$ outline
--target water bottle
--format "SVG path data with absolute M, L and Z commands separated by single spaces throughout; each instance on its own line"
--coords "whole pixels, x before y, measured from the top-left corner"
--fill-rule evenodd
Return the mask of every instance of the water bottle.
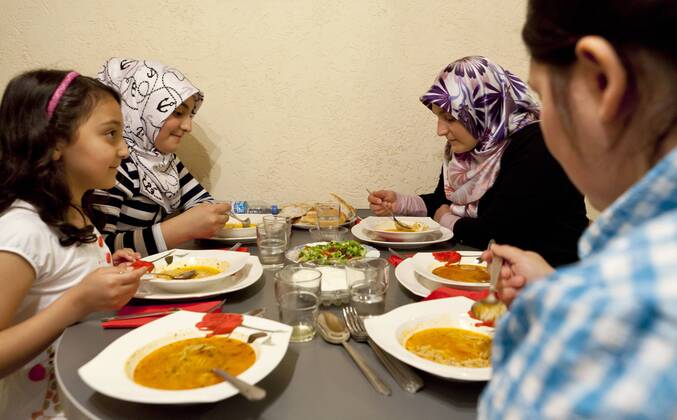
M 262 201 L 251 201 L 250 200 L 249 205 L 248 213 L 253 214 L 267 214 L 271 213 L 271 206 L 268 204 Z
M 246 201 L 234 201 L 232 205 L 232 210 L 234 213 L 241 214 L 248 213 L 249 207 L 248 202 Z

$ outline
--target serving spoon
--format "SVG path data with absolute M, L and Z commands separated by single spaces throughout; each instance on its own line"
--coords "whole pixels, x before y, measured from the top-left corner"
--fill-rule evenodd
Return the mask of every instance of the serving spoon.
M 507 310 L 506 304 L 496 298 L 496 287 L 503 262 L 503 258 L 496 255 L 494 255 L 488 266 L 488 269 L 490 277 L 490 286 L 488 296 L 481 300 L 474 303 L 471 308 L 471 312 L 474 318 L 478 319 L 484 322 L 494 322 L 500 318 Z M 488 249 L 496 242 L 493 239 L 489 242 Z
M 248 383 L 219 368 L 212 368 L 211 371 L 225 380 L 235 387 L 242 396 L 251 401 L 257 401 L 266 397 L 266 390 L 260 387 Z
M 380 394 L 388 396 L 392 393 L 390 389 L 383 381 L 372 369 L 363 358 L 348 341 L 350 338 L 350 334 L 345 324 L 340 318 L 330 311 L 322 311 L 318 317 L 318 330 L 323 338 L 328 342 L 334 344 L 342 344 L 354 361 L 371 384 Z

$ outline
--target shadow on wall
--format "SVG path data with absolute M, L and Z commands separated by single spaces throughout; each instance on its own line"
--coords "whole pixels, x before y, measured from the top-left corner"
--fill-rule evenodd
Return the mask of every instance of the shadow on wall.
M 206 190 L 212 193 L 212 180 L 220 177 L 220 166 L 214 163 L 219 161 L 221 150 L 214 142 L 210 140 L 209 135 L 198 125 L 193 122 L 193 131 L 184 136 L 178 149 L 177 154 L 181 160 L 191 173 L 200 183 Z

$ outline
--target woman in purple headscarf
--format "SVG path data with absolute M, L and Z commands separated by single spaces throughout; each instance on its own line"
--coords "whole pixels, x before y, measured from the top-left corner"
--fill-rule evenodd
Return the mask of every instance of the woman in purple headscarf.
M 570 182 L 560 166 L 546 149 L 539 125 L 539 107 L 524 82 L 513 74 L 483 57 L 464 57 L 448 65 L 437 77 L 434 84 L 419 100 L 437 116 L 437 134 L 446 140 L 445 154 L 439 181 L 435 193 L 411 196 L 385 190 L 377 191 L 369 195 L 370 207 L 376 215 L 385 215 L 392 211 L 397 214 L 432 217 L 442 225 L 452 230 L 457 241 L 478 248 L 485 248 L 490 239 L 538 252 L 554 266 L 577 261 L 577 240 L 588 224 L 583 197 Z

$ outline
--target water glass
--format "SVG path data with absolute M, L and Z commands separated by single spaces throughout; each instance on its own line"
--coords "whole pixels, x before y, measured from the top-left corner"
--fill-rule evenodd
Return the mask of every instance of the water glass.
M 387 260 L 380 258 L 361 258 L 351 260 L 346 263 L 346 276 L 349 289 L 351 304 L 361 317 L 368 317 L 382 314 L 385 309 L 385 297 L 388 285 L 388 273 L 389 269 Z
M 348 232 L 348 228 L 344 227 L 336 227 L 332 228 L 313 228 L 309 229 L 309 233 L 313 241 L 322 242 L 338 241 L 337 242 L 343 241 L 347 238 Z
M 338 203 L 329 202 L 325 203 L 320 203 L 315 206 L 317 217 L 317 224 L 318 228 L 337 228 L 340 223 L 340 206 Z
M 275 273 L 275 293 L 279 308 L 280 321 L 292 327 L 291 342 L 304 342 L 312 340 L 316 331 L 316 322 L 318 313 L 320 289 L 322 273 L 315 269 L 298 265 L 289 265 Z
M 263 224 L 267 230 L 284 230 L 287 242 L 287 246 L 289 246 L 291 238 L 292 228 L 292 224 L 290 220 L 284 217 L 272 215 L 268 215 L 263 217 Z
M 287 245 L 286 233 L 284 229 L 274 230 L 276 229 L 267 229 L 264 223 L 256 226 L 257 238 L 257 245 L 259 252 L 259 257 L 263 267 L 266 268 L 281 268 L 284 264 L 285 252 Z

